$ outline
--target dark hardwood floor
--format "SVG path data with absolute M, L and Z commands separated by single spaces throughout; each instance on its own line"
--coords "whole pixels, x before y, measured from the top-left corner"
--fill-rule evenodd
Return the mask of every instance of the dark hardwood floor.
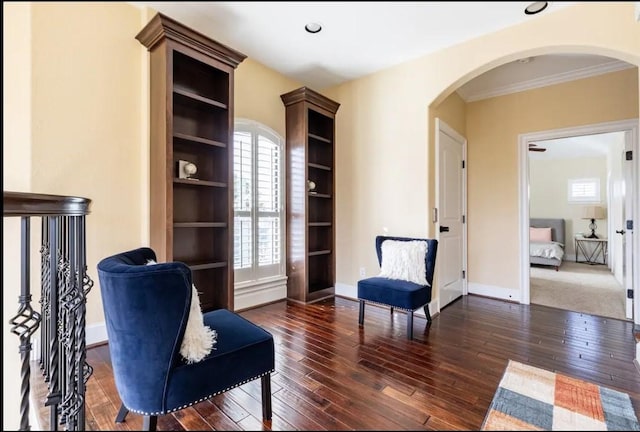
M 241 312 L 243 316 L 262 326 L 273 334 L 276 344 L 276 371 L 272 376 L 273 420 L 262 423 L 259 379 L 189 408 L 158 418 L 158 430 L 479 430 L 489 405 L 509 359 L 580 378 L 630 394 L 636 413 L 640 418 L 640 374 L 633 364 L 635 349 L 633 323 L 536 305 L 522 305 L 470 295 L 456 301 L 447 307 L 427 327 L 425 320 L 417 317 L 414 323 L 414 341 L 406 340 L 406 315 L 400 311 L 390 315 L 389 309 L 367 305 L 364 328 L 358 328 L 358 302 L 340 297 L 307 305 L 284 301 Z M 87 360 L 95 369 L 87 384 L 87 430 L 138 430 L 142 427 L 141 416 L 129 414 L 125 423 L 114 424 L 120 402 L 114 383 L 107 344 L 88 349 Z M 41 416 L 46 424 L 47 409 L 40 409 Z M 41 383 L 37 391 L 45 392 Z

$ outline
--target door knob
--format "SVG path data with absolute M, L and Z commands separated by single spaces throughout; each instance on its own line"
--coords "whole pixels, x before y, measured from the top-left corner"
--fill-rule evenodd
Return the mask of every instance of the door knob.
M 623 234 L 621 235 L 625 234 L 626 231 L 623 229 L 621 230 L 616 230 L 615 232 L 619 234 Z
M 439 232 L 449 232 L 449 227 L 447 226 L 440 226 L 439 228 Z

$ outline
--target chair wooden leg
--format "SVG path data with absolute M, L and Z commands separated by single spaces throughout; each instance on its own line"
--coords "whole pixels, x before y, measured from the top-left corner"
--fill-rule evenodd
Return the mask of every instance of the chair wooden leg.
M 359 303 L 359 325 L 362 326 L 363 324 L 364 318 L 364 314 L 365 304 L 364 300 L 360 300 Z
M 407 338 L 410 340 L 414 339 L 413 338 L 413 311 L 407 311 Z
M 116 423 L 120 423 L 124 422 L 126 417 L 129 412 L 129 411 L 122 403 L 119 411 L 115 420 Z
M 142 430 L 145 431 L 156 431 L 157 421 L 157 416 L 153 415 L 149 416 L 145 415 L 143 418 L 143 423 Z
M 271 420 L 272 416 L 271 393 L 271 388 L 270 373 L 261 377 L 262 409 L 263 416 L 263 420 Z
M 431 322 L 432 321 L 432 317 L 431 317 L 429 309 L 429 305 L 428 304 L 423 307 L 425 314 L 425 315 L 427 322 Z

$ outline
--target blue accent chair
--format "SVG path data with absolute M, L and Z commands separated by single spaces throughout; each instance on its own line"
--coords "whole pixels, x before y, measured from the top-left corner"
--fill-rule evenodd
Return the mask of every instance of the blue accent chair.
M 104 258 L 97 266 L 108 337 L 108 342 L 115 382 L 122 404 L 115 422 L 123 422 L 129 411 L 143 415 L 143 430 L 155 430 L 158 416 L 188 407 L 257 378 L 261 378 L 263 420 L 270 420 L 272 415 L 270 374 L 274 371 L 275 358 L 273 337 L 270 333 L 237 314 L 225 309 L 214 310 L 203 314 L 204 323 L 217 332 L 217 342 L 209 355 L 199 362 L 188 364 L 179 352 L 190 310 L 192 290 L 192 275 L 188 266 L 180 262 L 172 262 L 147 265 L 148 260 L 157 260 L 153 249 L 143 247 Z
M 407 315 L 407 336 L 409 340 L 413 339 L 413 312 L 422 307 L 425 313 L 427 321 L 432 322 L 428 306 L 431 301 L 432 287 L 438 243 L 436 239 L 427 239 L 403 237 L 376 236 L 376 250 L 379 264 L 382 265 L 382 243 L 386 240 L 408 241 L 421 240 L 427 242 L 427 251 L 425 259 L 426 277 L 427 285 L 420 285 L 412 282 L 381 277 L 372 277 L 358 281 L 359 317 L 359 325 L 363 326 L 364 320 L 365 302 L 381 305 L 389 306 L 393 315 L 394 308 L 406 311 Z

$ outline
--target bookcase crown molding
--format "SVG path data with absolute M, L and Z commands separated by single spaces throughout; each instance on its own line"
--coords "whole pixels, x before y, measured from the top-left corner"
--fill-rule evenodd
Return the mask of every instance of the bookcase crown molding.
M 281 95 L 281 98 L 285 106 L 285 107 L 299 102 L 304 101 L 318 106 L 328 111 L 333 114 L 336 114 L 340 104 L 307 87 L 303 87 Z
M 165 38 L 182 44 L 220 61 L 234 68 L 236 68 L 247 56 L 212 39 L 158 12 L 141 31 L 136 35 L 136 39 L 150 51 Z

